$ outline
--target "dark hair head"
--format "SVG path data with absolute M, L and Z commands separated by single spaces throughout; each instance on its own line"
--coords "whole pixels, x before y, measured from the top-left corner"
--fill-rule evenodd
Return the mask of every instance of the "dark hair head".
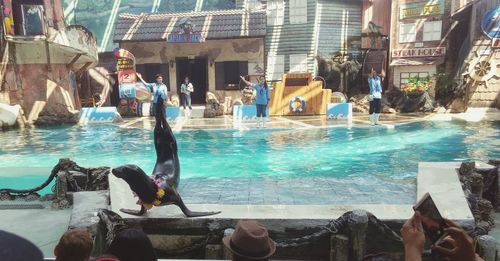
M 156 74 L 155 77 L 155 79 L 157 79 L 161 77 L 162 78 L 163 78 L 161 74 Z
M 189 81 L 190 80 L 188 76 L 187 75 L 184 79 L 184 80 L 188 80 Z
M 54 253 L 56 256 L 56 261 L 82 261 L 86 260 L 90 257 L 93 247 L 93 242 L 92 235 L 88 231 L 81 229 L 72 229 L 74 230 L 69 230 L 64 233 L 54 251 Z
M 144 261 L 156 261 L 157 257 L 151 242 L 147 235 L 143 231 L 135 229 L 125 229 L 117 234 L 109 247 L 108 252 L 122 261 L 135 261 L 139 260 Z

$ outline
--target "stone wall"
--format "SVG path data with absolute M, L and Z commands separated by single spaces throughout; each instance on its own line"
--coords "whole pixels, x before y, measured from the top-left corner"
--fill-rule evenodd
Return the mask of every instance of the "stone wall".
M 63 64 L 53 64 L 50 66 L 39 64 L 24 64 L 22 65 L 16 65 L 19 75 L 16 76 L 16 71 L 13 66 L 8 66 L 6 73 L 5 83 L 1 92 L 2 100 L 7 102 L 12 105 L 15 104 L 20 104 L 23 109 L 25 118 L 28 123 L 33 123 L 38 119 L 39 115 L 42 111 L 54 116 L 58 115 L 62 117 L 75 113 L 75 110 L 79 108 L 79 101 L 77 89 L 72 86 L 70 75 L 70 70 Z

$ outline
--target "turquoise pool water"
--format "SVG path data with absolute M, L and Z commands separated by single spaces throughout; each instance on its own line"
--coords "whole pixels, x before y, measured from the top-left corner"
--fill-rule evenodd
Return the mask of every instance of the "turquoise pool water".
M 463 123 L 459 122 L 420 122 L 397 126 L 393 129 L 364 127 L 297 130 L 202 130 L 181 132 L 176 134 L 179 145 L 181 165 L 181 181 L 180 190 L 187 203 L 262 204 L 326 204 L 369 203 L 409 203 L 415 201 L 417 164 L 422 161 L 437 162 L 443 161 L 482 160 L 500 157 L 500 122 Z M 0 133 L 0 187 L 25 188 L 40 184 L 49 174 L 46 169 L 54 166 L 61 157 L 69 157 L 83 167 L 116 166 L 123 164 L 135 164 L 143 168 L 147 173 L 151 172 L 155 162 L 155 153 L 152 142 L 152 132 L 141 129 L 126 129 L 111 125 L 93 125 L 83 127 L 77 126 L 45 129 L 41 128 Z M 38 169 L 23 171 L 23 167 L 37 167 Z

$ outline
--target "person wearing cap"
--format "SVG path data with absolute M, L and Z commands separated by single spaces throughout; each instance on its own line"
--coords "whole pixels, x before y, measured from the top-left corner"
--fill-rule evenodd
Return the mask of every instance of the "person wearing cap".
M 256 261 L 266 261 L 276 252 L 276 244 L 269 236 L 267 229 L 255 221 L 251 220 L 247 220 L 245 221 L 239 221 L 232 235 L 225 237 L 223 240 L 224 245 L 232 252 L 232 261 L 245 261 L 249 260 Z

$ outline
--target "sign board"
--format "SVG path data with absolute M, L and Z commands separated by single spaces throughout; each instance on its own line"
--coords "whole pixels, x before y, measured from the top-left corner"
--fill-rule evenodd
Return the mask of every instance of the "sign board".
M 194 27 L 190 20 L 190 17 L 185 17 L 179 20 L 178 24 L 172 33 L 167 35 L 166 40 L 167 42 L 176 43 L 200 43 L 205 42 L 205 37 L 200 33 L 194 32 Z
M 263 75 L 265 74 L 264 65 L 263 63 L 255 62 L 249 62 L 248 65 L 248 74 L 251 75 Z
M 444 56 L 446 52 L 446 48 L 444 47 L 439 47 L 435 48 L 427 48 L 405 49 L 401 49 L 393 50 L 392 53 L 392 57 L 396 58 L 417 57 L 431 57 Z
M 197 33 L 192 33 L 188 34 L 169 34 L 166 39 L 167 42 L 184 43 L 200 43 L 205 42 L 205 39 L 201 34 Z
M 132 53 L 124 49 L 116 48 L 114 53 L 117 58 L 117 68 L 119 88 L 120 98 L 130 99 L 135 98 L 136 93 L 135 90 L 135 86 L 137 81 L 136 77 L 135 64 L 135 58 Z
M 492 39 L 496 38 L 500 38 L 500 6 L 497 6 L 497 7 L 488 11 L 483 18 L 481 22 L 481 26 L 483 33 L 487 36 Z
M 444 0 L 430 0 L 428 1 L 413 3 L 402 4 L 400 7 L 400 19 L 405 19 L 423 17 L 427 16 L 440 15 L 444 14 L 445 5 Z

